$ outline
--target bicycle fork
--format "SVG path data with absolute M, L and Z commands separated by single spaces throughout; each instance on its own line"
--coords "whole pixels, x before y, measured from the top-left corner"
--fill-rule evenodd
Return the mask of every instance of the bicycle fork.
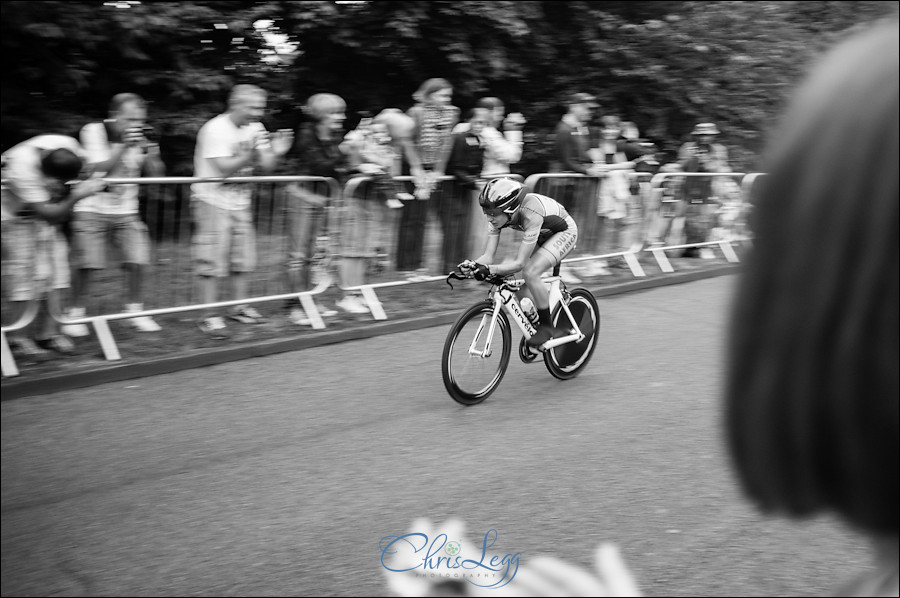
M 497 326 L 497 322 L 502 303 L 495 298 L 493 305 L 493 311 L 489 319 L 490 324 L 486 340 L 483 349 L 479 350 L 477 347 L 478 342 L 482 335 L 489 316 L 484 315 L 468 350 L 469 355 L 485 358 L 490 357 L 492 346 L 492 339 Z

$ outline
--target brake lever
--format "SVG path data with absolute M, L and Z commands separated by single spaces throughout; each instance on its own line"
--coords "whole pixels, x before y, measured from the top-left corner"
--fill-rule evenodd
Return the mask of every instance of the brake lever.
M 464 280 L 467 278 L 456 271 L 451 271 L 448 275 L 445 281 L 451 289 L 455 289 L 450 281 L 451 278 L 459 280 Z

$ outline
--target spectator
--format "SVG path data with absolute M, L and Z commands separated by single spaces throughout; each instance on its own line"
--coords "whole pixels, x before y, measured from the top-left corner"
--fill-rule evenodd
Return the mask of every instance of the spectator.
M 480 136 L 484 145 L 484 158 L 481 176 L 487 178 L 511 173 L 510 164 L 518 163 L 522 156 L 523 142 L 522 128 L 526 121 L 521 113 L 510 113 L 507 117 L 503 102 L 497 97 L 484 97 L 477 100 L 476 108 L 486 108 L 489 112 L 489 119 Z M 482 250 L 486 241 L 487 227 L 475 226 L 470 235 L 469 254 L 474 255 Z M 482 211 L 476 196 L 471 203 L 471 213 L 469 217 L 471 222 L 480 222 L 483 217 Z M 457 132 L 468 130 L 468 122 L 461 122 L 453 131 Z
M 18 313 L 22 314 L 28 301 L 39 301 L 39 310 L 32 325 L 33 339 L 23 336 L 11 336 L 9 342 L 14 355 L 21 358 L 42 359 L 50 356 L 50 351 L 66 354 L 74 352 L 74 345 L 66 335 L 60 334 L 49 309 L 59 307 L 58 291 L 69 287 L 70 277 L 67 246 L 58 225 L 67 219 L 76 203 L 104 188 L 106 184 L 100 179 L 91 179 L 69 186 L 69 182 L 78 178 L 84 165 L 83 151 L 76 139 L 61 135 L 39 135 L 12 147 L 2 154 L 2 234 L 4 266 L 10 281 L 9 298 Z
M 683 203 L 680 188 L 682 182 L 679 177 L 667 177 L 662 181 L 661 188 L 656 191 L 656 196 L 651 199 L 655 205 L 648 217 L 647 232 L 651 246 L 658 246 L 667 244 L 669 235 L 673 226 L 673 221 L 684 213 Z M 664 174 L 682 172 L 681 165 L 676 162 L 670 162 L 660 166 L 659 172 Z
M 483 97 L 477 101 L 475 107 L 488 110 L 488 120 L 482 131 L 481 136 L 484 146 L 484 159 L 481 174 L 486 177 L 511 173 L 510 164 L 516 163 L 522 158 L 523 140 L 522 130 L 525 120 L 521 113 L 510 113 L 507 117 L 503 102 L 497 97 Z M 454 133 L 468 130 L 469 126 L 467 122 L 462 122 L 454 128 Z
M 651 240 L 650 228 L 655 222 L 655 217 L 654 211 L 658 210 L 651 185 L 651 177 L 659 172 L 662 165 L 658 157 L 659 148 L 652 140 L 639 137 L 641 133 L 634 122 L 624 121 L 622 125 L 622 134 L 626 143 L 625 148 L 633 151 L 629 154 L 626 150 L 626 156 L 634 162 L 633 172 L 630 188 L 632 200 L 633 217 L 629 215 L 629 236 L 630 245 L 633 251 L 641 251 Z
M 684 196 L 684 231 L 686 244 L 706 242 L 711 228 L 711 216 L 719 208 L 720 200 L 713 194 L 712 177 L 694 177 L 686 177 L 682 185 L 682 192 Z M 685 173 L 718 173 L 731 171 L 728 162 L 728 153 L 725 146 L 714 141 L 720 133 L 715 123 L 698 123 L 692 132 L 694 140 L 686 143 L 680 148 L 678 159 Z M 702 254 L 698 247 L 690 247 L 683 250 L 682 257 L 697 257 Z M 703 257 L 711 257 L 711 250 L 704 248 Z
M 299 128 L 292 153 L 298 174 L 334 178 L 340 186 L 345 182 L 352 165 L 340 147 L 343 140 L 343 125 L 346 118 L 346 102 L 339 96 L 329 93 L 318 93 L 309 97 L 303 108 L 305 120 Z M 334 198 L 322 193 L 319 184 L 291 183 L 287 188 L 288 255 L 287 266 L 288 284 L 291 292 L 309 291 L 312 287 L 313 262 L 318 238 L 330 229 L 337 233 L 337 224 L 327 209 Z M 355 255 L 357 240 L 352 238 L 352 230 L 359 216 L 353 209 L 356 204 L 348 206 L 341 223 L 344 227 L 342 239 L 345 243 L 343 251 L 352 257 L 342 261 L 342 277 L 360 261 Z M 312 323 L 299 301 L 295 299 L 288 303 L 289 319 L 294 325 L 307 326 Z M 337 304 L 350 313 L 365 313 L 369 311 L 360 300 L 352 299 L 347 295 Z M 317 310 L 324 318 L 338 315 L 335 310 L 318 305 Z
M 85 302 L 92 273 L 106 266 L 107 238 L 111 239 L 120 252 L 126 279 L 126 312 L 143 312 L 143 285 L 146 269 L 150 262 L 150 241 L 146 225 L 139 216 L 138 184 L 112 185 L 106 190 L 78 202 L 74 207 L 71 225 L 72 237 L 72 305 L 66 315 L 72 319 L 84 318 L 86 313 Z M 147 106 L 144 100 L 136 94 L 122 93 L 112 97 L 107 120 L 84 125 L 79 136 L 90 167 L 95 174 L 116 178 L 138 178 L 144 173 L 150 176 L 164 176 L 164 166 L 160 158 L 159 146 L 146 137 Z M 142 332 L 158 332 L 161 328 L 150 316 L 138 316 L 130 320 L 133 327 Z M 89 332 L 85 324 L 72 324 L 61 327 L 69 336 L 87 336 Z
M 395 171 L 400 155 L 392 137 L 388 124 L 384 120 L 364 116 L 357 127 L 346 134 L 341 145 L 342 151 L 347 154 L 355 170 L 371 179 L 370 186 L 372 195 L 384 200 L 386 206 L 393 209 L 404 207 L 400 199 L 409 200 L 414 199 L 394 177 L 400 174 L 399 170 Z
M 652 157 L 651 150 L 641 146 L 637 140 L 637 129 L 633 123 L 628 123 L 627 133 L 632 135 L 632 140 L 626 137 L 626 125 L 615 115 L 606 115 L 601 118 L 600 140 L 597 147 L 590 150 L 593 164 L 590 173 L 603 176 L 599 185 L 595 247 L 589 249 L 601 254 L 622 251 L 627 247 L 624 237 L 640 199 L 633 196 L 641 191 L 637 186 L 632 186 L 631 176 L 639 164 Z M 585 275 L 610 275 L 605 259 L 585 265 Z
M 391 176 L 410 175 L 411 165 L 418 164 L 418 157 L 412 142 L 415 126 L 415 121 L 397 108 L 388 108 L 381 111 L 374 119 L 375 124 L 383 124 L 386 128 L 394 149 L 394 162 L 390 170 Z M 376 238 L 373 242 L 377 253 L 385 252 L 386 262 L 383 269 L 392 268 L 397 262 L 396 250 L 400 215 L 393 210 L 386 215 L 383 211 L 377 231 Z M 398 200 L 407 201 L 415 199 L 413 195 L 408 192 L 409 188 L 407 184 L 400 183 L 396 196 Z M 404 205 L 401 201 L 400 208 Z M 411 169 L 416 170 L 417 166 Z
M 217 301 L 217 281 L 230 275 L 234 300 L 248 297 L 248 275 L 256 266 L 255 232 L 251 213 L 252 185 L 247 183 L 226 182 L 194 183 L 192 187 L 192 207 L 195 226 L 193 244 L 200 302 L 205 304 Z M 204 124 L 199 131 L 194 156 L 194 176 L 206 178 L 225 178 L 235 176 L 252 176 L 255 166 L 270 172 L 290 146 L 293 135 L 288 131 L 280 131 L 271 136 L 260 121 L 266 108 L 266 91 L 254 85 L 236 85 L 230 93 L 228 110 Z M 207 311 L 197 323 L 201 330 L 215 339 L 228 336 L 224 318 Z M 253 306 L 245 304 L 227 310 L 229 319 L 248 324 L 262 323 L 266 320 Z
M 440 187 L 440 181 L 445 173 L 453 142 L 452 130 L 459 120 L 459 109 L 451 104 L 453 87 L 446 79 L 433 78 L 425 81 L 412 97 L 417 102 L 407 113 L 416 122 L 413 134 L 414 159 L 410 166 L 416 185 L 415 197 L 419 200 L 427 200 L 431 198 L 432 191 Z M 405 204 L 401 214 L 400 231 L 398 242 L 398 260 L 397 269 L 401 271 L 414 271 L 413 279 L 420 278 L 426 274 L 423 264 L 425 233 L 430 204 L 419 201 L 410 201 Z
M 633 165 L 624 154 L 622 140 L 622 124 L 618 116 L 606 115 L 601 118 L 600 140 L 597 147 L 588 150 L 594 163 L 588 172 L 603 177 L 598 184 L 598 204 L 595 218 L 597 222 L 595 226 L 594 247 L 588 247 L 589 252 L 603 254 L 620 250 L 620 236 L 625 225 L 631 193 L 629 177 Z M 606 259 L 586 263 L 581 272 L 588 276 L 609 275 Z
M 897 18 L 841 43 L 815 70 L 795 98 L 780 127 L 780 137 L 770 149 L 752 212 L 753 250 L 735 295 L 726 392 L 725 419 L 728 442 L 741 484 L 753 502 L 765 512 L 800 518 L 830 512 L 873 541 L 876 567 L 834 594 L 844 596 L 898 596 L 898 440 L 898 305 L 900 301 L 900 252 L 898 232 L 900 93 L 898 87 Z
M 591 146 L 591 134 L 589 126 L 594 112 L 599 106 L 594 96 L 586 93 L 575 93 L 568 99 L 568 110 L 555 129 L 556 160 L 551 164 L 550 172 L 564 172 L 588 175 L 593 162 L 589 153 Z M 555 185 L 553 195 L 582 227 L 582 239 L 584 248 L 594 245 L 596 222 L 597 196 L 595 184 L 572 180 L 567 180 L 560 185 Z M 573 268 L 562 269 L 562 276 L 565 282 L 571 284 L 577 284 L 581 281 L 572 272 Z
M 454 177 L 449 193 L 442 193 L 438 200 L 438 211 L 441 219 L 443 244 L 442 251 L 443 262 L 442 271 L 447 272 L 455 271 L 457 264 L 468 258 L 471 208 L 472 203 L 477 201 L 477 195 L 483 184 L 481 173 L 483 169 L 485 146 L 481 135 L 490 118 L 489 111 L 485 108 L 474 108 L 467 113 L 467 129 L 453 134 L 453 145 L 446 172 Z

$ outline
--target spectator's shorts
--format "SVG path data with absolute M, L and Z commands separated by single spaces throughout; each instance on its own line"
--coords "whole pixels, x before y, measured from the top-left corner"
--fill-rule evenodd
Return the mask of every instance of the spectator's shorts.
M 113 246 L 117 247 L 122 257 L 121 261 L 126 264 L 148 265 L 150 261 L 149 238 L 146 225 L 137 214 L 106 214 L 91 212 L 74 212 L 71 226 L 72 230 L 72 265 L 79 269 L 102 269 L 106 267 L 107 238 L 111 238 Z
M 560 264 L 565 257 L 575 248 L 578 236 L 578 230 L 573 221 L 567 230 L 562 231 L 555 233 L 545 239 L 539 239 L 535 250 L 533 254 L 541 251 L 549 254 L 553 266 Z
M 342 250 L 345 257 L 371 257 L 374 253 L 371 241 L 375 225 L 375 210 L 383 205 L 373 199 L 367 200 L 356 198 L 345 198 L 340 214 L 341 218 L 341 230 Z
M 223 277 L 232 273 L 249 272 L 254 270 L 256 263 L 256 244 L 255 233 L 249 209 L 230 210 L 216 207 L 206 202 L 194 199 L 192 203 L 192 212 L 195 229 L 192 243 L 196 274 L 203 276 L 216 276 Z
M 68 258 L 68 246 L 64 237 L 58 229 L 40 220 L 16 218 L 2 222 L 3 266 L 4 289 L 8 291 L 8 300 L 13 301 L 26 301 L 36 298 L 51 289 L 65 289 L 69 287 L 70 281 Z

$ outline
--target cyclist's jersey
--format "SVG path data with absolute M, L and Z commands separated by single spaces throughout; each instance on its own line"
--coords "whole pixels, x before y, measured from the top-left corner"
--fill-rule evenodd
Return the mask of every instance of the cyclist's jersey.
M 575 222 L 562 205 L 550 197 L 534 193 L 528 193 L 522 200 L 518 210 L 504 227 L 525 232 L 521 243 L 543 245 L 546 240 L 557 233 L 568 231 L 577 235 L 577 227 Z M 500 235 L 500 228 L 495 227 L 489 222 L 489 235 Z

